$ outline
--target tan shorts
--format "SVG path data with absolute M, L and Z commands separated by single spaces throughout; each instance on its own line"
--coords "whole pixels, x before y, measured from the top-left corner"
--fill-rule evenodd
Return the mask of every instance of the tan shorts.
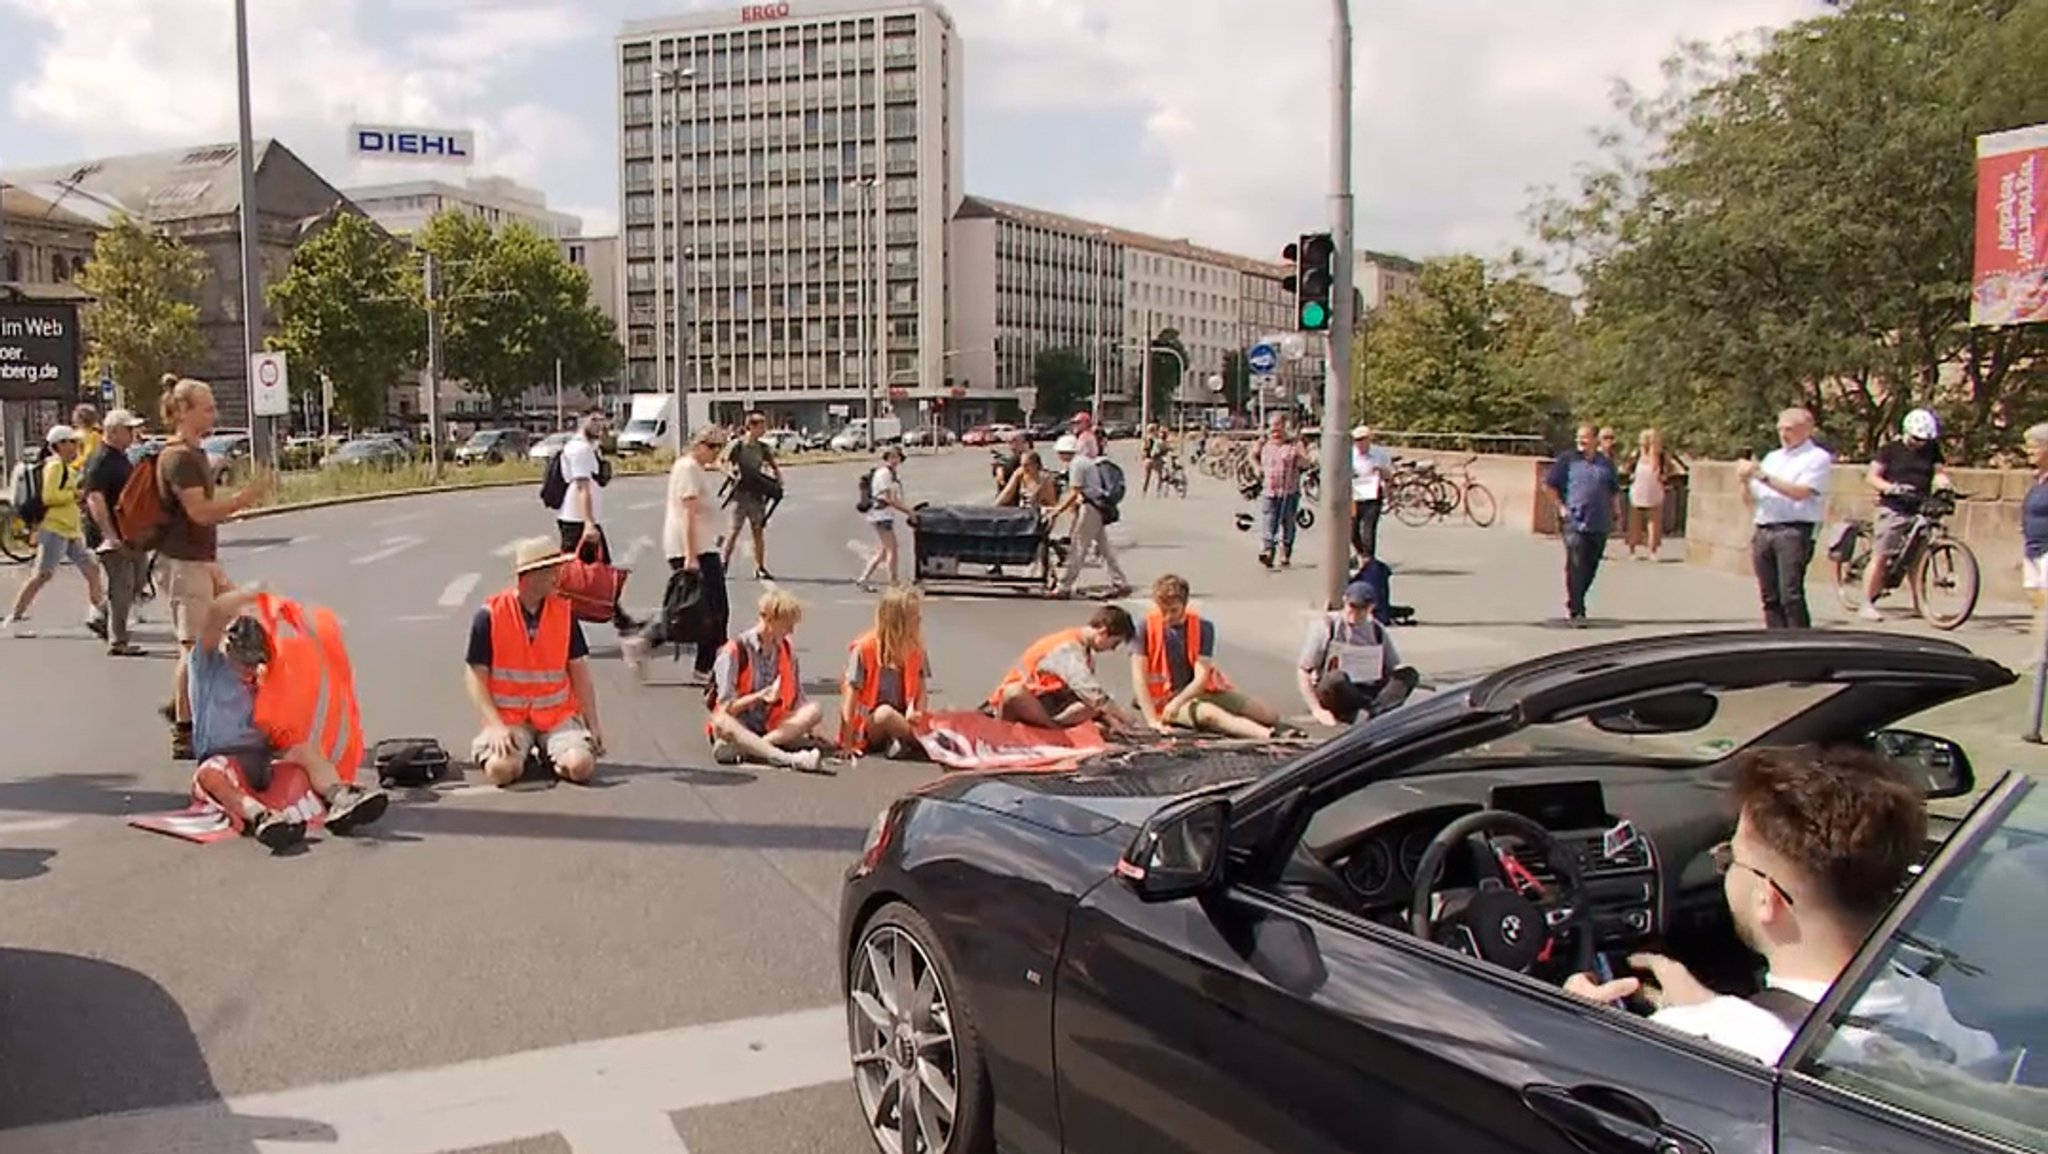
M 214 601 L 231 588 L 223 569 L 215 562 L 193 561 L 160 557 L 165 587 L 162 591 L 170 607 L 174 630 L 181 644 L 190 644 L 196 641 L 208 610 Z
M 1245 694 L 1231 690 L 1199 694 L 1185 705 L 1161 717 L 1168 724 L 1188 728 L 1195 728 L 1194 712 L 1196 706 L 1206 704 L 1238 717 L 1247 717 L 1252 709 L 1251 699 Z
M 573 717 L 545 733 L 537 733 L 531 725 L 514 725 L 510 730 L 516 756 L 523 761 L 538 743 L 551 762 L 558 762 L 567 754 L 578 750 L 594 754 L 594 743 L 590 733 L 579 718 Z M 471 761 L 480 766 L 490 755 L 488 735 L 480 732 L 471 745 Z

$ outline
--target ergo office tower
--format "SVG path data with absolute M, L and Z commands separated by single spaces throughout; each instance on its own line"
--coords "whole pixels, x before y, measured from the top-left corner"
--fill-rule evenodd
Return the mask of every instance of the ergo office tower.
M 690 426 L 732 418 L 746 405 L 768 410 L 776 422 L 819 430 L 863 414 L 871 379 L 878 415 L 901 414 L 909 428 L 919 399 L 994 395 L 993 381 L 971 379 L 986 363 L 948 357 L 945 277 L 949 223 L 962 197 L 962 56 L 959 38 L 945 10 L 919 0 L 798 0 L 628 23 L 617 40 L 627 379 L 633 393 L 668 392 L 679 378 Z

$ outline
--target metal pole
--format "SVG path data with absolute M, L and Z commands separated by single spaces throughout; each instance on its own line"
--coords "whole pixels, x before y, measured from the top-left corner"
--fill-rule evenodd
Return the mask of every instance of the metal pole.
M 256 187 L 248 35 L 247 0 L 235 0 L 234 11 L 236 43 L 239 129 L 238 158 L 240 185 L 240 233 L 245 393 L 255 457 L 275 467 L 277 462 L 268 419 L 259 420 L 255 413 L 256 384 L 252 358 L 261 349 L 263 292 L 256 214 Z
M 650 171 L 654 189 L 653 236 L 654 346 L 653 350 L 654 372 L 653 384 L 656 393 L 667 393 L 666 292 L 667 279 L 661 271 L 667 258 L 665 215 L 666 204 L 662 189 L 662 122 L 665 104 L 663 87 L 668 71 L 657 69 L 654 73 L 654 119 L 653 158 Z M 671 129 L 679 132 L 679 123 Z M 629 384 L 628 395 L 633 393 Z
M 554 369 L 555 410 L 557 428 L 562 425 L 564 418 L 563 371 L 561 358 L 555 358 Z
M 439 271 L 434 255 L 428 251 L 424 256 L 423 274 L 427 320 L 426 378 L 426 405 L 429 433 L 430 463 L 430 481 L 438 485 L 442 474 L 442 452 L 438 398 L 439 383 L 441 378 L 441 320 L 440 316 Z
M 877 414 L 876 385 L 880 366 L 873 352 L 877 341 L 873 282 L 871 220 L 871 184 L 864 178 L 860 186 L 860 225 L 858 230 L 861 252 L 859 264 L 862 286 L 860 297 L 863 316 L 861 329 L 863 377 L 865 384 L 866 448 L 872 452 L 877 446 L 876 419 Z
M 1145 312 L 1144 353 L 1144 370 L 1141 380 L 1141 395 L 1140 402 L 1141 428 L 1149 430 L 1152 414 L 1152 376 L 1154 357 L 1153 352 L 1155 333 L 1152 311 L 1148 308 Z
M 1349 575 L 1349 534 L 1342 528 L 1348 524 L 1351 484 L 1348 436 L 1354 323 L 1353 293 L 1354 225 L 1353 178 L 1353 34 L 1349 0 L 1333 0 L 1332 66 L 1333 70 L 1331 158 L 1332 166 L 1332 237 L 1335 259 L 1321 439 L 1322 489 L 1325 506 L 1322 568 L 1325 607 L 1334 610 L 1342 604 L 1342 592 Z
M 694 279 L 696 263 L 694 248 L 686 255 L 680 245 L 682 201 L 683 155 L 679 140 L 681 123 L 680 108 L 681 85 L 686 75 L 679 71 L 671 78 L 675 81 L 676 95 L 674 121 L 678 139 L 672 153 L 674 194 L 678 251 L 675 267 L 673 308 L 675 325 L 674 372 L 671 384 L 674 403 L 673 434 L 673 448 L 679 458 L 686 443 L 685 428 L 689 423 L 687 408 L 688 399 L 683 386 L 685 303 L 682 287 L 682 263 L 685 256 L 689 258 Z M 692 343 L 694 353 L 694 331 Z

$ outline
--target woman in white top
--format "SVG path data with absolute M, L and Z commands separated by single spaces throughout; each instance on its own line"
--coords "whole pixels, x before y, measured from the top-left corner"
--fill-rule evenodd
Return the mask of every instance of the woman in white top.
M 1636 557 L 1638 547 L 1647 545 L 1646 556 L 1651 559 L 1657 558 L 1661 547 L 1663 510 L 1667 481 L 1678 475 L 1677 462 L 1664 448 L 1659 430 L 1647 427 L 1640 434 L 1639 445 L 1630 462 L 1629 506 L 1625 540 L 1630 557 Z
M 870 506 L 864 515 L 871 525 L 876 536 L 878 551 L 871 556 L 857 579 L 857 585 L 866 593 L 875 589 L 869 580 L 886 561 L 891 586 L 899 582 L 899 551 L 896 523 L 899 516 L 907 518 L 913 512 L 905 503 L 899 474 L 904 457 L 900 449 L 893 446 L 885 450 L 882 463 L 870 476 Z

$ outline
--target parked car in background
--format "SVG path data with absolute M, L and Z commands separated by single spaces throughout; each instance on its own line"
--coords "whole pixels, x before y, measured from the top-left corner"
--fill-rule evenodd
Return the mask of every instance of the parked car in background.
M 368 436 L 344 443 L 324 458 L 322 467 L 328 469 L 372 468 L 393 469 L 409 463 L 412 459 L 411 454 L 402 442 L 395 438 L 383 436 Z
M 968 446 L 985 446 L 991 443 L 991 427 L 986 425 L 977 425 L 969 429 L 960 436 L 961 444 Z
M 793 455 L 804 451 L 807 447 L 804 435 L 795 429 L 787 428 L 779 428 L 763 434 L 763 440 L 769 444 L 772 450 L 779 455 Z
M 200 445 L 207 455 L 209 468 L 216 486 L 225 486 L 246 473 L 252 460 L 253 440 L 249 431 L 240 429 L 217 429 L 213 434 L 203 439 Z
M 902 442 L 906 446 L 947 446 L 957 444 L 959 439 L 950 429 L 939 426 L 926 426 L 906 431 Z
M 499 463 L 525 458 L 528 454 L 530 443 L 528 435 L 522 430 L 511 428 L 481 429 L 455 450 L 454 459 L 459 464 Z
M 1104 437 L 1110 440 L 1124 440 L 1137 438 L 1138 428 L 1135 423 L 1124 421 L 1110 421 L 1103 424 L 1101 430 Z
M 527 452 L 530 459 L 540 462 L 550 461 L 561 452 L 566 443 L 575 435 L 570 432 L 556 432 L 548 435 L 535 442 Z

